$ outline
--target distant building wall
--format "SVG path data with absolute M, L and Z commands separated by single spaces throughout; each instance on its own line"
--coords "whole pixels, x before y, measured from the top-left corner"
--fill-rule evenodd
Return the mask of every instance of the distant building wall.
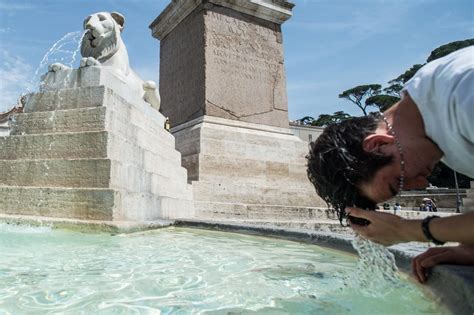
M 9 121 L 10 119 L 14 114 L 23 112 L 23 105 L 24 104 L 20 103 L 16 106 L 14 106 L 8 110 L 4 112 L 0 112 L 0 137 L 3 136 L 8 136 L 10 131 Z M 23 100 L 23 98 L 19 101 Z
M 325 129 L 322 127 L 308 126 L 302 125 L 292 122 L 290 122 L 289 127 L 295 136 L 297 136 L 304 141 L 308 142 L 308 143 L 316 140 L 323 131 Z
M 9 135 L 9 131 L 8 120 L 3 122 L 0 121 L 0 137 L 4 136 L 8 136 Z

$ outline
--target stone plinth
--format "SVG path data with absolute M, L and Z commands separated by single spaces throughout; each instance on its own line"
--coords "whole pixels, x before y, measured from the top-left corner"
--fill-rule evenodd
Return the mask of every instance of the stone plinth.
M 170 117 L 172 125 L 176 126 L 204 115 L 281 127 L 288 127 L 287 101 L 281 28 L 281 24 L 290 17 L 293 5 L 285 1 L 252 1 L 244 0 L 228 1 L 222 0 L 196 1 L 173 1 L 150 26 L 154 37 L 160 39 L 160 84 L 161 106 L 163 114 Z
M 24 112 L 13 117 L 11 135 L 0 139 L 0 213 L 5 214 L 44 216 L 88 220 L 123 221 L 148 221 L 164 218 L 185 218 L 194 216 L 192 188 L 187 182 L 187 172 L 181 165 L 181 156 L 175 149 L 174 137 L 163 128 L 165 119 L 161 114 L 138 97 L 134 99 L 131 92 L 127 97 L 127 89 L 119 78 L 99 67 L 92 67 L 49 74 L 41 92 L 29 95 Z M 67 89 L 60 86 L 51 76 L 65 79 Z
M 150 26 L 153 36 L 161 41 L 160 60 L 160 90 L 163 114 L 170 117 L 177 149 L 182 155 L 182 164 L 188 171 L 188 177 L 193 186 L 196 215 L 201 218 L 245 218 L 253 220 L 273 218 L 304 213 L 310 215 L 314 209 L 325 205 L 317 196 L 307 177 L 305 156 L 309 150 L 307 144 L 293 135 L 289 128 L 281 24 L 291 17 L 293 5 L 287 1 L 211 0 L 178 1 L 171 3 Z
M 308 149 L 307 144 L 293 135 L 289 129 L 242 122 L 208 116 L 204 116 L 171 129 L 176 139 L 177 148 L 182 154 L 183 166 L 187 168 L 189 179 L 193 185 L 196 214 L 198 217 L 225 218 L 260 218 L 279 217 L 282 213 L 307 211 L 300 208 L 324 207 L 325 203 L 318 198 L 306 175 L 305 158 Z

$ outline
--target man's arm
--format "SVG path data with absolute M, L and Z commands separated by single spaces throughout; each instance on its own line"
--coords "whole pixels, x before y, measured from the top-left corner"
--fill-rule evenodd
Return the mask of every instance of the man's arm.
M 422 220 L 408 220 L 392 214 L 373 211 L 368 211 L 356 208 L 348 208 L 346 212 L 352 216 L 362 218 L 370 221 L 370 224 L 365 226 L 357 225 L 352 225 L 353 230 L 364 237 L 378 243 L 385 245 L 390 245 L 398 243 L 413 241 L 426 242 L 428 241 L 423 233 L 421 225 Z M 457 242 L 474 245 L 474 212 L 454 216 L 437 218 L 430 221 L 429 228 L 433 237 L 442 242 Z

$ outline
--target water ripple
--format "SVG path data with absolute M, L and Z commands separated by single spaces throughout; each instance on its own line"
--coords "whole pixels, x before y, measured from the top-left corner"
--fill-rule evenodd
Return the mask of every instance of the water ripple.
M 310 245 L 266 238 L 187 229 L 166 229 L 153 232 L 114 236 L 103 234 L 84 234 L 61 231 L 46 231 L 29 227 L 12 231 L 8 227 L 0 226 L 0 252 L 4 253 L 0 270 L 0 314 L 195 314 L 282 314 L 305 313 L 343 314 L 349 311 L 361 313 L 382 313 L 387 309 L 396 310 L 400 313 L 421 314 L 425 312 L 439 313 L 436 306 L 428 301 L 416 286 L 405 280 L 400 280 L 403 286 L 393 288 L 393 283 L 382 279 L 377 288 L 388 292 L 383 301 L 360 295 L 360 288 L 348 281 L 352 274 L 363 272 L 358 268 L 356 257 Z

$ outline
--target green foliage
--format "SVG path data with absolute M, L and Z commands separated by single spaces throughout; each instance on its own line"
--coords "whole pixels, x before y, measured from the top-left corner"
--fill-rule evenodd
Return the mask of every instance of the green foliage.
M 445 56 L 453 52 L 458 50 L 469 46 L 474 45 L 474 39 L 467 39 L 465 40 L 452 42 L 441 46 L 437 48 L 432 51 L 427 59 L 427 63 L 437 59 Z M 404 84 L 413 77 L 418 70 L 426 64 L 414 64 L 411 68 L 407 70 L 397 78 L 389 82 L 389 84 Z
M 452 42 L 441 46 L 432 51 L 430 55 L 427 59 L 427 63 L 437 59 L 445 56 L 455 51 L 469 46 L 474 45 L 474 39 L 467 39 L 465 40 Z
M 415 74 L 424 64 L 416 64 L 411 67 L 411 68 L 407 70 L 397 78 L 390 81 L 388 82 L 392 84 L 397 84 L 399 85 L 404 84 L 414 76 Z
M 319 117 L 311 123 L 311 125 L 316 126 L 326 127 L 326 126 L 338 123 L 351 117 L 350 115 L 342 111 L 337 111 L 332 114 L 333 115 L 327 114 L 323 114 L 319 115 Z
M 380 93 L 381 91 L 381 85 L 377 84 L 370 84 L 368 85 L 360 85 L 342 92 L 339 96 L 339 98 L 343 98 L 349 100 L 361 109 L 364 115 L 368 115 L 366 109 L 368 105 L 362 102 L 363 100 L 371 97 Z
M 383 112 L 389 108 L 394 104 L 400 100 L 400 98 L 396 96 L 378 94 L 380 95 L 375 95 L 371 97 L 367 98 L 365 102 L 367 106 L 374 106 L 378 107 L 379 111 Z
M 311 125 L 314 120 L 314 118 L 310 116 L 305 116 L 302 118 L 297 120 L 300 124 L 305 125 Z
M 394 96 L 398 97 L 399 95 L 399 94 L 403 88 L 403 87 L 404 86 L 399 83 L 395 82 L 388 86 L 388 87 L 383 89 L 384 92 L 388 95 Z

